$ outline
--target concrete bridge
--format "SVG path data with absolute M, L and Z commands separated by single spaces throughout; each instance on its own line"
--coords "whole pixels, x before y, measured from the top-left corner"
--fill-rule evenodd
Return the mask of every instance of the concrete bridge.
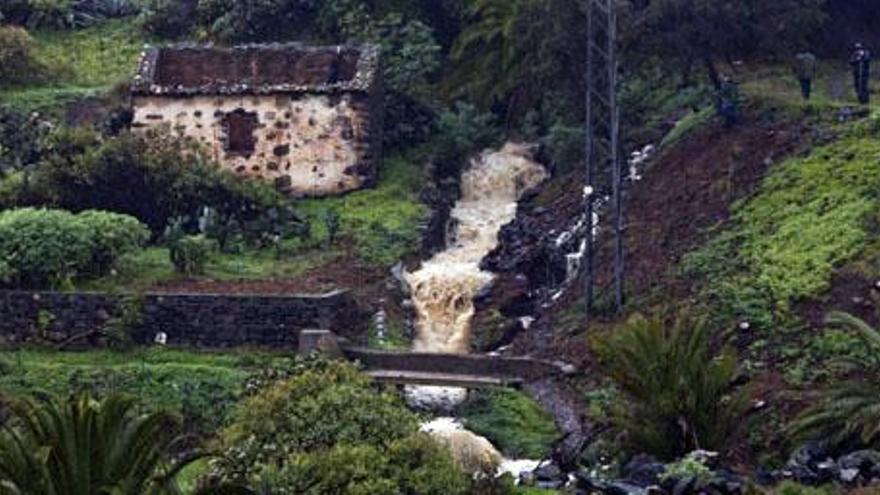
M 349 345 L 331 332 L 323 330 L 304 330 L 300 335 L 299 353 L 306 354 L 317 352 L 358 362 L 365 367 L 366 373 L 378 382 L 399 385 L 427 385 L 469 388 L 480 388 L 502 386 L 518 387 L 548 378 L 569 374 L 575 371 L 564 364 L 529 358 L 516 358 L 482 355 L 464 355 L 378 351 Z

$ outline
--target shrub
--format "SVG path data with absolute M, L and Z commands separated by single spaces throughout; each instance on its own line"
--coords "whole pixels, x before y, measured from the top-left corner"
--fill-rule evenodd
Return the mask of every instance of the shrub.
M 185 236 L 170 243 L 169 255 L 171 260 L 174 265 L 177 272 L 187 276 L 199 275 L 204 274 L 205 266 L 214 247 L 212 242 L 204 236 L 200 235 L 196 236 Z
M 111 19 L 130 17 L 137 15 L 141 11 L 135 0 L 80 0 L 76 5 L 75 9 L 77 14 L 87 19 L 87 23 L 93 23 Z
M 92 252 L 91 261 L 88 271 L 94 274 L 102 274 L 108 272 L 112 265 L 121 255 L 130 252 L 143 245 L 149 240 L 150 233 L 146 226 L 131 216 L 92 210 L 83 212 L 77 215 L 78 219 L 86 224 L 92 231 Z
M 291 457 L 279 471 L 266 473 L 265 478 L 273 489 L 272 493 L 314 495 L 333 493 L 380 495 L 384 494 L 415 493 L 422 495 L 450 495 L 470 493 L 470 483 L 467 476 L 457 468 L 446 450 L 426 435 L 416 434 L 391 442 L 386 450 L 372 445 L 338 445 L 329 450 L 308 454 L 298 454 Z
M 477 434 L 485 437 L 507 457 L 518 458 L 541 459 L 549 455 L 552 444 L 558 437 L 558 431 L 551 416 L 536 403 L 521 393 L 505 389 L 473 393 L 462 406 L 460 411 L 465 427 Z
M 41 120 L 33 115 L 28 115 L 5 106 L 0 106 L 0 177 L 4 173 L 21 168 L 39 160 L 41 149 L 41 141 L 50 129 L 50 124 Z M 0 28 L 0 38 L 2 38 L 4 28 Z M 0 64 L 2 64 L 3 55 L 0 54 Z
M 24 192 L 26 188 L 26 174 L 21 171 L 15 171 L 4 175 L 0 174 L 0 210 L 22 206 L 24 196 Z
M 178 438 L 179 418 L 165 411 L 141 414 L 133 397 L 114 395 L 100 402 L 85 394 L 62 401 L 32 398 L 13 400 L 6 409 L 9 419 L 3 430 L 0 445 L 0 480 L 6 493 L 125 493 L 134 494 L 166 492 L 173 484 L 173 479 L 182 466 L 172 459 L 172 450 Z
M 46 79 L 48 69 L 37 58 L 36 43 L 24 28 L 13 26 L 0 26 L 0 67 L 4 67 L 0 74 L 0 87 L 5 86 L 38 82 Z M 6 120 L 5 115 L 0 116 L 0 121 Z M 8 111 L 4 110 L 3 114 Z
M 880 384 L 875 380 L 862 378 L 850 380 L 836 384 L 827 391 L 819 402 L 806 410 L 791 426 L 791 432 L 798 437 L 819 437 L 829 440 L 837 445 L 853 442 L 864 445 L 873 445 L 880 437 Z M 857 335 L 868 352 L 868 358 L 845 359 L 844 364 L 868 376 L 877 376 L 880 372 L 880 366 L 875 356 L 880 352 L 880 331 L 854 316 L 844 313 L 836 312 L 830 314 L 826 320 L 829 325 L 844 328 Z
M 68 29 L 76 27 L 80 25 L 80 20 L 75 12 L 73 0 L 28 0 L 30 11 L 27 21 L 28 28 L 64 29 Z
M 59 285 L 72 279 L 89 275 L 98 276 L 108 269 L 119 255 L 132 250 L 145 241 L 148 234 L 144 226 L 130 217 L 102 212 L 88 212 L 81 216 L 58 210 L 24 208 L 0 212 L 0 256 L 8 266 L 7 275 L 14 287 L 39 288 Z M 117 223 L 110 232 L 100 232 L 110 223 Z
M 468 155 L 473 152 L 492 144 L 498 139 L 500 134 L 495 124 L 495 117 L 490 113 L 483 113 L 476 107 L 467 103 L 457 102 L 454 108 L 441 111 L 438 116 L 436 136 L 432 143 L 435 148 L 438 160 L 444 165 L 452 169 L 453 174 Z
M 169 38 L 173 39 L 182 37 L 189 33 L 195 25 L 198 0 L 145 0 L 142 4 L 141 14 L 139 20 L 142 29 L 147 33 L 164 38 Z
M 221 40 L 229 42 L 256 41 L 261 42 L 308 38 L 308 30 L 314 23 L 317 14 L 318 4 L 315 0 L 262 0 L 258 1 L 220 0 L 201 0 L 198 6 L 200 19 L 213 36 Z
M 711 351 L 708 334 L 702 326 L 682 318 L 669 326 L 659 316 L 649 319 L 638 316 L 632 318 L 620 329 L 608 336 L 597 340 L 594 346 L 608 375 L 628 399 L 616 413 L 615 422 L 627 435 L 632 446 L 665 459 L 672 459 L 697 449 L 722 449 L 734 431 L 745 410 L 745 396 L 741 393 L 732 393 L 732 383 L 736 369 L 736 360 L 734 352 L 728 349 L 716 356 Z
M 223 247 L 227 238 L 239 234 L 248 241 L 261 246 L 286 238 L 303 235 L 304 224 L 296 214 L 292 202 L 278 192 L 269 184 L 259 180 L 244 180 L 227 171 L 222 170 L 189 142 L 158 133 L 142 137 L 126 133 L 114 138 L 107 138 L 87 129 L 59 129 L 47 139 L 42 160 L 32 175 L 31 200 L 72 210 L 99 209 L 129 214 L 146 223 L 155 235 L 162 234 L 171 219 L 184 219 L 185 229 L 192 233 L 199 232 L 198 220 L 206 208 L 212 209 L 216 224 L 224 227 L 212 229 Z
M 221 444 L 227 455 L 213 467 L 218 479 L 256 484 L 258 480 L 274 477 L 279 486 L 272 486 L 272 493 L 303 493 L 297 488 L 304 478 L 332 486 L 337 483 L 354 483 L 372 487 L 389 487 L 388 476 L 401 486 L 402 479 L 414 484 L 431 476 L 430 466 L 438 464 L 438 455 L 402 442 L 417 433 L 417 419 L 394 395 L 373 391 L 369 382 L 352 364 L 337 362 L 319 362 L 311 365 L 298 375 L 269 387 L 242 402 L 236 410 L 232 424 L 220 434 Z M 346 468 L 341 473 L 324 469 L 325 463 Z M 386 462 L 388 471 L 399 470 L 397 474 L 382 476 Z M 380 468 L 379 472 L 372 472 L 364 467 L 365 463 Z M 448 454 L 441 461 L 446 466 L 452 462 Z M 435 476 L 447 476 L 448 468 Z M 401 493 L 421 493 L 402 489 Z M 312 493 L 333 493 L 321 490 Z M 357 444 L 357 449 L 345 448 Z

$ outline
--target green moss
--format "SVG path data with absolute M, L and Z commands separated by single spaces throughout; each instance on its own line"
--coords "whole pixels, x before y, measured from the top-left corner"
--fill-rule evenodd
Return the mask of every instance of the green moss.
M 720 319 L 729 322 L 744 318 L 765 327 L 791 320 L 791 303 L 820 294 L 829 287 L 834 268 L 854 258 L 863 250 L 870 237 L 866 219 L 870 213 L 877 211 L 877 197 L 880 190 L 880 141 L 855 135 L 815 150 L 806 157 L 790 159 L 771 171 L 755 196 L 734 206 L 729 228 L 719 233 L 703 248 L 684 257 L 685 274 L 697 276 L 707 284 L 703 296 Z
M 339 227 L 338 238 L 352 241 L 354 247 L 363 259 L 371 263 L 389 265 L 417 249 L 420 236 L 420 228 L 426 219 L 427 209 L 417 198 L 423 176 L 419 153 L 414 152 L 408 155 L 397 155 L 387 158 L 380 168 L 378 182 L 375 188 L 358 191 L 339 197 L 305 200 L 298 205 L 299 210 L 307 216 L 312 226 L 312 234 L 315 241 L 324 243 L 328 234 L 326 218 L 328 210 L 338 215 Z
M 538 404 L 522 393 L 507 389 L 495 389 L 475 392 L 461 407 L 460 415 L 466 428 L 489 439 L 505 456 L 512 458 L 523 458 L 540 459 L 549 454 L 552 444 L 558 436 L 558 431 L 550 414 L 543 410 Z

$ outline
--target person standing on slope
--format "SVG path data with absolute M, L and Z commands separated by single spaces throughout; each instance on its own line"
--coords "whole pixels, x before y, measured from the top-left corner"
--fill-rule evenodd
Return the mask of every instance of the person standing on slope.
M 854 82 L 856 93 L 861 104 L 868 104 L 870 99 L 870 65 L 872 58 L 872 52 L 860 42 L 855 44 L 850 60 L 850 64 L 853 70 Z
M 816 74 L 816 58 L 812 53 L 806 52 L 796 54 L 794 68 L 795 74 L 800 83 L 802 96 L 804 100 L 810 100 L 812 89 L 812 82 Z

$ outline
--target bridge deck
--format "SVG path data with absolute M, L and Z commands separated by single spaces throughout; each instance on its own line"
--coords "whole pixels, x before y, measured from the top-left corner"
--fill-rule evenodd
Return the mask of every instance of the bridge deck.
M 523 385 L 523 379 L 515 377 L 486 376 L 432 372 L 387 370 L 370 370 L 366 373 L 374 380 L 381 383 L 400 385 L 418 385 L 441 386 L 469 388 L 482 388 L 504 386 L 511 386 L 515 387 Z

